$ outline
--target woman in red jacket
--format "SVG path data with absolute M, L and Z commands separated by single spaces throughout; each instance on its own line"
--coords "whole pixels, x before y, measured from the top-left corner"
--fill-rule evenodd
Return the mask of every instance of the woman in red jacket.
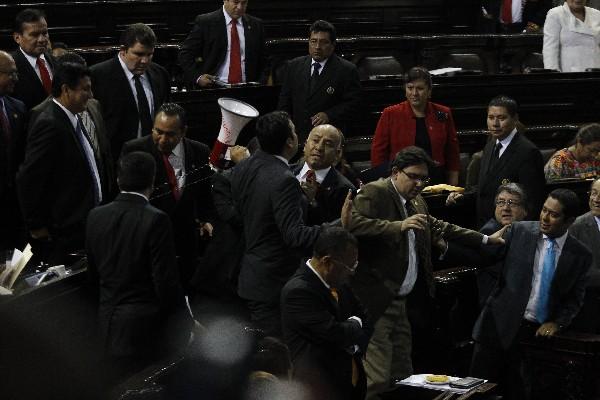
M 376 167 L 394 159 L 397 152 L 405 147 L 413 145 L 423 148 L 432 158 L 439 167 L 429 173 L 433 183 L 446 183 L 457 186 L 460 165 L 459 160 L 459 147 L 454 124 L 450 108 L 429 101 L 432 86 L 431 75 L 424 67 L 412 67 L 405 76 L 405 91 L 407 101 L 385 108 L 379 120 L 372 143 L 371 152 L 371 161 L 372 167 Z

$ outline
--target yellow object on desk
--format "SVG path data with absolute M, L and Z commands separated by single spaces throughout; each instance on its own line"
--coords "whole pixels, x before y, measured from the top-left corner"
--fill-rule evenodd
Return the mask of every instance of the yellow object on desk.
M 446 375 L 428 375 L 425 377 L 425 381 L 430 384 L 444 384 L 449 383 L 449 377 Z

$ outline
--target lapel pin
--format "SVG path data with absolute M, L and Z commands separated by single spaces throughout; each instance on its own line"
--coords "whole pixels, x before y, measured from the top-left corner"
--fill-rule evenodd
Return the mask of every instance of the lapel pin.
M 330 95 L 332 95 L 334 93 L 335 89 L 333 87 L 329 86 L 326 90 L 326 92 Z
M 510 180 L 506 178 L 505 178 L 501 181 L 502 185 L 506 185 L 510 183 Z

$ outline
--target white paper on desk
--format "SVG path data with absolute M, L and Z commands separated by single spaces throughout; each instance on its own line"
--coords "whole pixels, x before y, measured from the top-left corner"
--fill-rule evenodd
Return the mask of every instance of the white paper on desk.
M 411 386 L 421 387 L 429 389 L 444 391 L 448 391 L 460 394 L 468 392 L 472 388 L 464 389 L 454 388 L 450 387 L 448 383 L 436 385 L 437 384 L 431 384 L 426 381 L 425 377 L 432 374 L 420 374 L 416 375 L 413 375 L 397 383 L 400 384 Z M 461 379 L 457 377 L 448 376 L 450 382 L 455 381 Z
M 431 70 L 428 72 L 432 75 L 442 75 L 451 72 L 461 71 L 462 69 L 463 68 L 455 67 L 445 67 L 447 68 L 443 68 L 432 70 Z
M 22 255 L 22 252 L 17 249 L 14 249 L 13 254 L 9 263 L 5 265 L 5 269 L 0 274 L 0 287 L 4 287 L 7 282 L 8 282 L 8 278 L 11 274 L 14 266 Z
M 12 273 L 10 276 L 8 284 L 5 286 L 9 289 L 11 289 L 20 274 L 33 255 L 31 245 L 28 243 L 17 263 L 14 263 L 14 256 L 12 263 Z

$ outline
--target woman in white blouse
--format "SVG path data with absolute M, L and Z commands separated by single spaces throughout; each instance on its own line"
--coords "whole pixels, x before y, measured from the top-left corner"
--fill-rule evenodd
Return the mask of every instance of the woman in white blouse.
M 564 72 L 578 72 L 583 71 L 587 68 L 600 68 L 600 11 L 586 6 L 586 0 L 566 0 L 563 5 L 550 9 L 547 14 L 544 26 L 543 57 L 545 68 L 558 70 Z

